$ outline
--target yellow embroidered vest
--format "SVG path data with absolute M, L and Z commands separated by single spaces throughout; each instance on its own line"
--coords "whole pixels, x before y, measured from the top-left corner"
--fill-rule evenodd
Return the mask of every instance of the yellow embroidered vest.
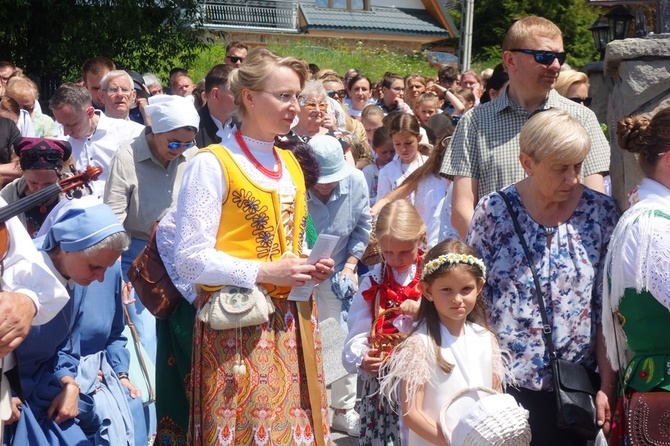
M 217 235 L 216 248 L 234 257 L 263 261 L 277 261 L 285 251 L 290 251 L 299 256 L 301 254 L 307 211 L 305 183 L 301 168 L 293 154 L 289 151 L 275 148 L 297 188 L 293 209 L 293 222 L 291 230 L 291 246 L 287 246 L 287 236 L 282 217 L 280 198 L 276 190 L 267 189 L 259 185 L 251 179 L 226 148 L 220 145 L 211 145 L 199 151 L 213 153 L 219 161 L 227 181 L 226 192 L 222 205 L 221 219 Z M 280 287 L 270 284 L 262 284 L 273 298 L 286 298 L 291 287 Z

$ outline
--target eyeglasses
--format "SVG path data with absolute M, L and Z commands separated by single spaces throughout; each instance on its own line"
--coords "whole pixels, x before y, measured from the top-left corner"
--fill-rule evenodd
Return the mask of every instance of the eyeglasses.
M 404 92 L 405 90 L 405 88 L 403 87 L 391 87 L 390 89 L 395 91 L 398 92 Z
M 123 95 L 129 95 L 132 90 L 132 89 L 124 87 L 110 87 L 112 88 L 108 88 L 104 91 L 109 95 L 113 95 L 117 93 L 120 90 Z
M 346 94 L 346 90 L 344 89 L 340 89 L 342 90 L 327 90 L 327 95 L 332 98 L 334 98 L 336 95 L 340 98 L 344 98 Z
M 553 63 L 554 59 L 558 59 L 559 65 L 563 65 L 566 59 L 567 53 L 565 52 L 558 52 L 541 50 L 523 49 L 513 49 L 509 51 L 515 52 L 519 52 L 533 55 L 535 62 L 545 65 L 550 65 Z
M 167 137 L 166 139 L 168 149 L 173 150 L 185 149 L 189 149 L 195 146 L 196 144 L 195 140 L 187 142 L 173 141 L 167 141 Z
M 569 97 L 570 100 L 577 103 L 583 104 L 587 107 L 589 107 L 591 105 L 592 101 L 592 97 L 587 97 L 583 98 L 579 97 Z
M 303 95 L 297 95 L 288 93 L 284 93 L 278 94 L 263 90 L 258 90 L 271 95 L 281 102 L 285 104 L 290 104 L 297 100 L 300 107 L 304 107 L 307 102 L 307 98 Z
M 300 106 L 303 107 L 310 111 L 312 111 L 316 110 L 317 106 L 321 112 L 326 112 L 328 104 L 324 102 L 317 103 L 315 102 L 307 102 L 303 105 Z
M 233 63 L 243 62 L 245 58 L 243 57 L 230 56 L 226 56 L 226 59 L 230 60 Z

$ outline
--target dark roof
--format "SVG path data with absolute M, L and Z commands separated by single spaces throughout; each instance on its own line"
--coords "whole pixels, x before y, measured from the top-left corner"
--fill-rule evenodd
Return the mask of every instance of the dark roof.
M 441 27 L 435 19 L 425 10 L 388 7 L 372 7 L 370 11 L 323 8 L 318 7 L 312 3 L 300 3 L 300 7 L 307 24 L 307 30 L 311 29 L 316 30 L 342 31 L 410 35 L 421 35 L 444 38 L 450 37 L 448 31 Z

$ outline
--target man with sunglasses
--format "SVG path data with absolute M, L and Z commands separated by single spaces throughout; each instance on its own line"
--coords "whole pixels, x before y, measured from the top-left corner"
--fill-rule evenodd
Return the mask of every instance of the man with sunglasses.
M 225 64 L 235 68 L 239 67 L 242 63 L 246 57 L 248 51 L 248 47 L 239 41 L 231 41 L 226 47 L 226 55 L 224 61 Z
M 522 179 L 525 175 L 519 160 L 519 132 L 528 119 L 535 113 L 552 108 L 559 108 L 568 112 L 582 124 L 591 138 L 591 149 L 583 164 L 583 181 L 585 185 L 600 192 L 604 191 L 603 174 L 609 171 L 610 157 L 610 147 L 601 130 L 594 113 L 588 108 L 562 97 L 553 89 L 561 67 L 566 58 L 560 29 L 549 20 L 539 17 L 526 17 L 514 23 L 505 36 L 503 43 L 503 63 L 509 76 L 509 86 L 494 100 L 475 108 L 461 119 L 442 163 L 441 174 L 449 177 L 454 176 L 452 203 L 452 223 L 462 237 L 466 237 L 478 199 Z

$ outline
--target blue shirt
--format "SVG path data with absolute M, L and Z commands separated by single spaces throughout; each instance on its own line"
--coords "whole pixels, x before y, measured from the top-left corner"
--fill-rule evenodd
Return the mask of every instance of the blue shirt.
M 364 175 L 358 169 L 338 183 L 325 204 L 311 192 L 308 193 L 308 209 L 313 221 L 317 234 L 321 233 L 341 236 L 332 255 L 335 265 L 335 271 L 341 271 L 349 255 L 360 259 L 364 252 L 369 241 L 371 229 L 371 220 L 369 206 L 368 188 Z

